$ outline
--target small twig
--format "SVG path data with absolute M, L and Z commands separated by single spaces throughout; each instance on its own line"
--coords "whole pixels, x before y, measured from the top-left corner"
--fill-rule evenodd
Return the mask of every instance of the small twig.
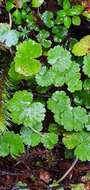
M 70 173 L 76 164 L 78 160 L 78 158 L 76 158 L 73 162 L 71 166 L 70 167 L 66 172 L 58 181 L 58 183 L 59 183 L 66 178 L 69 173 Z
M 65 172 L 65 174 L 54 184 L 50 185 L 50 187 L 54 187 L 58 186 L 60 182 L 64 180 L 72 170 L 76 164 L 78 160 L 78 158 L 76 158 L 73 162 L 69 169 Z
M 10 11 L 9 13 L 9 24 L 10 30 L 12 27 L 12 19 Z
M 21 172 L 23 173 L 15 173 L 11 172 L 3 171 L 0 170 L 0 176 L 8 175 L 11 176 L 21 176 L 25 173 Z

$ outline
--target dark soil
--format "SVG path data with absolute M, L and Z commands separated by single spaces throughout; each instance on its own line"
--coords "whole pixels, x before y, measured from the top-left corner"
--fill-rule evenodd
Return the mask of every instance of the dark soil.
M 47 151 L 41 148 L 37 148 L 30 151 L 30 153 L 27 149 L 25 156 L 24 154 L 20 159 L 16 160 L 14 160 L 10 157 L 9 157 L 5 159 L 0 158 L 0 190 L 19 190 L 16 186 L 17 182 L 20 181 L 25 182 L 28 186 L 30 190 L 53 190 L 49 186 L 53 179 L 57 179 L 61 177 L 68 169 L 71 166 L 72 160 L 63 159 L 61 158 L 60 147 L 57 147 L 56 149 L 51 152 L 52 151 Z M 72 184 L 82 183 L 82 181 L 85 185 L 85 190 L 90 190 L 90 181 L 86 180 L 84 180 L 84 176 L 89 172 L 90 172 L 90 163 L 88 162 L 83 163 L 79 161 L 78 162 L 77 164 L 72 171 L 68 176 L 60 185 L 60 186 L 64 186 L 65 190 L 69 190 L 69 185 Z M 54 190 L 57 188 L 53 188 Z

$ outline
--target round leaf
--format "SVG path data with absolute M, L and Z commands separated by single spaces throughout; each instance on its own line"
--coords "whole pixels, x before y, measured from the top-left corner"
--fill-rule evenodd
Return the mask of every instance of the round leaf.
M 76 26 L 80 25 L 81 21 L 80 17 L 78 16 L 74 16 L 72 19 L 72 21 L 73 25 L 77 25 Z

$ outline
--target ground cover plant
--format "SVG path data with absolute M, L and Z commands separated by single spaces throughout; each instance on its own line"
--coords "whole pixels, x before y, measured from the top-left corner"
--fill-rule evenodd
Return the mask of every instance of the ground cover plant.
M 0 158 L 6 160 L 9 158 L 15 160 L 19 160 L 27 154 L 30 154 L 37 149 L 54 154 L 55 151 L 60 151 L 64 160 L 72 158 L 74 161 L 61 179 L 60 176 L 50 181 L 46 180 L 47 189 L 65 189 L 68 187 L 61 187 L 60 182 L 65 179 L 78 161 L 81 163 L 86 161 L 90 162 L 90 31 L 87 24 L 87 33 L 81 33 L 80 35 L 81 28 L 85 23 L 90 24 L 89 18 L 90 16 L 89 1 L 82 1 L 56 0 L 55 1 L 39 0 L 26 1 L 22 0 L 16 1 L 9 0 L 5 1 L 0 1 L 0 50 L 0 128 Z M 69 185 L 68 188 L 72 190 L 78 189 L 84 190 L 84 184 L 82 183 L 75 185 Z M 56 160 L 62 158 L 56 157 L 51 162 L 51 167 L 55 164 Z

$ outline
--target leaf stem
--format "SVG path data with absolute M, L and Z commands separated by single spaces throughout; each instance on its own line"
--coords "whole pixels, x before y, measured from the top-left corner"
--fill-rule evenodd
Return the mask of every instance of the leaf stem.
M 32 127 L 29 127 L 33 130 L 32 131 L 36 133 L 42 137 L 43 137 L 43 135 Z

